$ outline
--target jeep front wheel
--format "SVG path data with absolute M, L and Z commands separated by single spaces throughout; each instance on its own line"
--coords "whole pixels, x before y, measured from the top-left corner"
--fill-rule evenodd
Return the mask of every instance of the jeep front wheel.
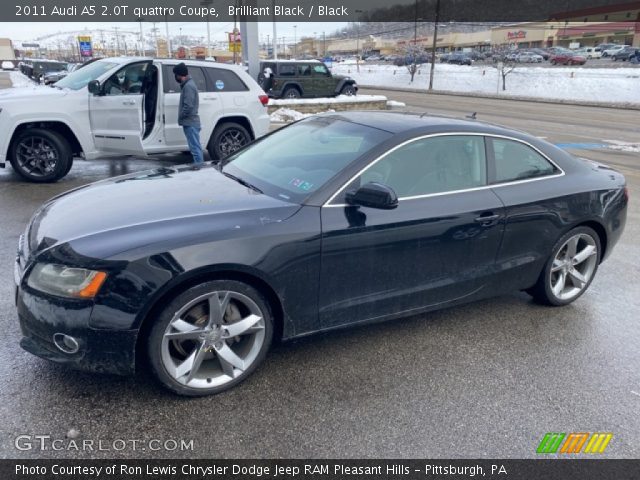
M 290 99 L 296 99 L 301 97 L 300 91 L 296 88 L 294 87 L 287 87 L 283 93 L 283 98 Z
M 39 183 L 54 182 L 65 176 L 70 169 L 73 159 L 71 148 L 67 140 L 57 132 L 36 128 L 31 128 L 25 130 L 18 135 L 12 143 L 10 161 L 14 170 L 21 176 L 30 181 Z
M 343 95 L 351 96 L 356 95 L 356 90 L 353 85 L 346 85 L 341 89 L 340 94 Z

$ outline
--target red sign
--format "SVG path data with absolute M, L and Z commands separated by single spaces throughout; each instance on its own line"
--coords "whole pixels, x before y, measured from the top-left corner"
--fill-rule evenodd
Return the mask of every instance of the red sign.
M 507 32 L 507 37 L 509 40 L 516 39 L 521 39 L 526 38 L 526 31 L 521 30 L 519 31 Z

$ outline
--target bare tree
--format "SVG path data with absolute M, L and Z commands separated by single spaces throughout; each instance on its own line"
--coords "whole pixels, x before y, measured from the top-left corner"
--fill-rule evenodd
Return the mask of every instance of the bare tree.
M 411 77 L 411 82 L 413 82 L 415 74 L 417 73 L 418 68 L 418 64 L 426 62 L 426 54 L 424 49 L 422 46 L 415 44 L 410 44 L 406 47 L 405 64 Z
M 506 89 L 506 77 L 515 70 L 517 66 L 517 62 L 515 58 L 515 53 L 511 51 L 505 50 L 493 54 L 493 67 L 497 69 L 501 77 L 502 81 L 502 90 L 505 91 Z

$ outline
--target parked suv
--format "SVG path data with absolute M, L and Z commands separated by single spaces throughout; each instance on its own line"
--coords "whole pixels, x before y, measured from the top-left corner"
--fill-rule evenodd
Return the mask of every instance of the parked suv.
M 356 95 L 358 88 L 355 80 L 345 76 L 331 74 L 325 63 L 315 60 L 307 61 L 269 61 L 261 62 L 258 81 L 269 97 L 278 98 L 325 97 L 333 97 L 341 94 L 348 95 Z M 265 75 L 265 69 L 270 69 L 269 77 Z
M 18 174 L 33 182 L 51 182 L 64 177 L 71 168 L 74 155 L 92 159 L 108 155 L 143 155 L 187 151 L 188 147 L 182 128 L 178 124 L 179 86 L 172 71 L 178 60 L 159 60 L 127 57 L 102 59 L 83 66 L 56 83 L 53 87 L 14 88 L 0 92 L 0 168 L 8 160 Z M 213 159 L 222 159 L 254 139 L 268 133 L 270 121 L 266 106 L 268 98 L 252 78 L 239 67 L 204 61 L 185 61 L 200 92 L 201 141 Z
M 615 53 L 611 55 L 612 60 L 615 61 L 620 60 L 624 61 L 631 60 L 632 57 L 635 56 L 636 51 L 636 47 L 629 46 L 625 46 L 625 47 L 621 49 Z

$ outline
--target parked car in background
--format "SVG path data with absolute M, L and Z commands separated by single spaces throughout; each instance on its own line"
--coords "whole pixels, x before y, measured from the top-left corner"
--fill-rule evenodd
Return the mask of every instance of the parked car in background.
M 78 69 L 55 84 L 54 88 L 12 89 L 2 93 L 0 121 L 0 168 L 8 161 L 19 175 L 32 182 L 52 182 L 64 177 L 71 169 L 74 156 L 92 159 L 114 154 L 142 156 L 188 150 L 186 139 L 178 120 L 180 89 L 172 70 L 179 60 L 125 57 L 101 59 Z M 184 60 L 201 94 L 199 112 L 202 121 L 201 142 L 213 159 L 222 159 L 269 131 L 270 120 L 267 110 L 268 97 L 242 68 L 209 62 Z
M 607 49 L 603 51 L 602 56 L 603 57 L 610 57 L 614 55 L 618 52 L 626 47 L 626 45 L 614 45 L 614 46 Z
M 542 56 L 543 60 L 547 61 L 549 59 L 550 55 L 550 54 L 547 50 L 540 48 L 532 48 L 531 51 L 541 56 Z
M 29 75 L 35 82 L 41 83 L 47 73 L 66 71 L 67 67 L 67 63 L 53 60 L 34 60 L 30 66 Z
M 604 51 L 612 47 L 616 46 L 616 44 L 610 43 L 602 43 L 595 46 L 595 50 L 601 53 L 601 56 L 604 52 Z
M 588 59 L 597 59 L 602 57 L 602 52 L 598 50 L 597 51 L 597 47 L 582 47 L 577 49 L 573 52 Z
M 448 61 L 448 60 L 452 54 L 450 53 L 442 53 L 441 55 L 440 53 L 439 59 L 441 63 L 447 63 Z
M 569 50 L 559 51 L 551 55 L 549 61 L 553 65 L 584 65 L 587 60 L 586 58 L 573 52 Z
M 65 77 L 70 73 L 74 71 L 79 68 L 83 64 L 75 63 L 69 63 L 65 70 L 50 72 L 45 73 L 43 77 L 43 83 L 46 85 L 50 85 L 60 80 Z
M 258 83 L 271 98 L 299 98 L 332 97 L 339 95 L 356 95 L 358 88 L 356 81 L 348 76 L 333 75 L 325 64 L 316 60 L 306 61 L 284 60 L 261 61 Z M 265 74 L 266 68 L 270 70 L 269 76 Z
M 634 57 L 637 49 L 638 48 L 630 46 L 626 46 L 615 53 L 611 57 L 614 62 L 619 60 L 624 61 L 630 60 L 633 55 Z
M 540 63 L 543 61 L 543 57 L 533 52 L 524 51 L 516 54 L 515 61 L 522 63 Z
M 1 65 L 1 69 L 4 71 L 11 71 L 16 69 L 14 62 L 10 61 L 3 61 Z
M 453 53 L 448 57 L 447 62 L 447 63 L 451 64 L 464 65 L 471 65 L 472 63 L 472 59 L 465 53 Z
M 37 211 L 20 240 L 14 268 L 15 295 L 24 351 L 91 372 L 131 374 L 145 357 L 159 384 L 180 395 L 199 396 L 220 393 L 247 379 L 264 360 L 272 344 L 338 328 L 406 317 L 526 289 L 539 303 L 561 307 L 583 296 L 622 236 L 627 215 L 628 195 L 624 175 L 609 167 L 575 157 L 562 149 L 532 135 L 476 121 L 385 112 L 344 112 L 312 116 L 276 131 L 241 150 L 218 166 L 163 168 L 107 179 L 57 196 Z M 597 291 L 591 300 L 574 310 L 592 308 L 601 293 Z M 320 344 L 312 354 L 320 359 L 323 354 Z M 615 276 L 615 263 L 606 274 Z M 520 310 L 531 308 L 523 301 Z

